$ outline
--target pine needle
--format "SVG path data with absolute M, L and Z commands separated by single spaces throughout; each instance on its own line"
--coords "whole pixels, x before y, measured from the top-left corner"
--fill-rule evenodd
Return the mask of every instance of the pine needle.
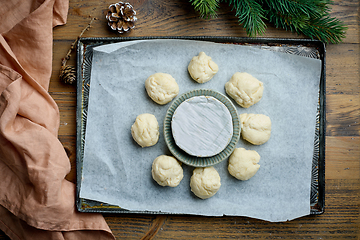
M 345 38 L 345 33 L 347 29 L 347 28 L 340 20 L 328 16 L 324 16 L 326 17 L 311 19 L 309 23 L 309 24 L 302 32 L 313 39 L 318 39 L 326 43 L 338 43 L 342 42 L 342 39 Z
M 347 28 L 343 22 L 330 16 L 330 10 L 331 0 L 222 0 L 229 4 L 232 8 L 239 20 L 239 24 L 243 26 L 248 36 L 253 37 L 264 34 L 266 30 L 266 25 L 264 21 L 267 20 L 276 27 L 300 34 L 303 34 L 313 39 L 318 39 L 326 43 L 340 43 L 345 36 L 345 32 Z M 197 11 L 199 11 L 201 17 L 205 18 L 217 16 L 217 12 L 221 0 L 189 0 Z
M 195 10 L 199 12 L 200 12 L 200 16 L 203 18 L 208 18 L 212 17 L 213 18 L 217 16 L 217 14 L 216 12 L 219 6 L 219 1 L 221 0 L 190 0 L 190 2 L 194 7 Z
M 309 0 L 265 0 L 264 1 L 269 9 L 275 10 L 281 13 L 281 14 L 294 15 L 305 15 L 308 17 L 321 17 L 327 10 L 328 12 L 328 4 L 331 2 L 328 0 L 321 0 L 319 1 Z
M 340 43 L 345 36 L 347 28 L 341 21 L 335 18 L 330 17 L 328 12 L 323 12 L 320 16 L 316 17 L 312 17 L 308 14 L 283 14 L 277 9 L 270 9 L 266 11 L 266 15 L 270 23 L 273 23 L 276 28 L 281 28 L 293 32 L 300 34 L 304 34 L 312 39 L 317 39 L 325 43 Z
M 262 35 L 265 33 L 266 29 L 266 25 L 263 20 L 264 18 L 264 11 L 259 3 L 253 0 L 228 0 L 229 6 L 233 5 L 233 10 L 237 11 L 236 12 L 235 16 L 239 18 L 240 25 L 241 24 L 242 24 L 248 36 L 253 37 L 257 35 Z

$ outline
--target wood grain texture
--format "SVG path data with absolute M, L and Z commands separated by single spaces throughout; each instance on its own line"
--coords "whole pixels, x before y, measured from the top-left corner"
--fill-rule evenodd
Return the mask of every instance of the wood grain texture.
M 247 37 L 230 7 L 225 3 L 221 3 L 221 8 L 216 19 L 201 19 L 198 14 L 187 0 L 153 0 L 151 1 L 143 0 L 130 1 L 137 12 L 138 19 L 135 30 L 124 36 L 172 36 L 176 35 L 181 36 L 228 36 Z M 100 19 L 93 25 L 96 31 L 92 31 L 91 36 L 95 37 L 114 36 L 119 35 L 109 30 L 104 17 L 107 6 L 115 2 L 110 0 L 90 0 L 86 1 L 76 0 L 71 0 L 70 5 L 67 25 L 58 27 L 54 33 L 55 39 L 74 39 L 87 24 L 89 15 Z M 334 1 L 331 16 L 336 17 L 343 21 L 348 25 L 349 29 L 346 36 L 345 43 L 359 43 L 358 20 L 358 13 L 359 5 L 358 1 Z M 269 24 L 266 33 L 263 37 L 295 38 L 304 37 L 275 28 Z
M 360 163 L 359 165 L 360 157 L 360 148 L 359 150 L 360 142 L 360 137 L 359 136 L 355 137 L 326 137 L 326 162 L 326 179 L 336 180 L 345 179 L 359 179 L 360 173 Z
M 337 45 L 327 45 L 326 62 L 326 70 L 327 68 L 326 77 L 326 94 L 329 95 L 329 94 L 340 95 L 349 94 L 358 95 L 360 91 L 359 84 L 359 79 L 360 51 L 359 44 L 339 44 Z
M 105 218 L 117 239 L 360 239 L 359 221 L 360 193 L 360 84 L 359 1 L 334 0 L 331 16 L 339 18 L 347 24 L 348 29 L 344 43 L 336 45 L 327 45 L 326 62 L 326 186 L 325 214 L 316 216 L 308 216 L 282 223 L 272 223 L 244 217 L 211 217 L 167 215 L 104 214 Z M 105 9 L 114 1 L 104 0 L 70 0 L 70 4 L 67 24 L 54 28 L 53 59 L 53 68 L 49 91 L 59 107 L 60 118 L 59 137 L 69 158 L 72 168 L 66 179 L 76 182 L 76 170 L 75 166 L 76 152 L 76 87 L 61 83 L 58 78 L 61 60 L 65 55 L 71 44 L 88 23 L 90 15 L 99 18 L 84 35 L 84 37 L 117 37 L 121 35 L 109 30 L 104 17 Z M 127 37 L 156 36 L 224 36 L 247 37 L 230 7 L 223 2 L 217 19 L 200 19 L 187 0 L 135 0 L 131 2 L 137 11 L 139 20 L 133 32 L 120 36 Z M 264 37 L 281 38 L 302 38 L 306 37 L 269 26 Z M 74 66 L 76 54 L 74 52 L 68 63 Z M 0 230 L 0 240 L 9 239 Z
M 327 135 L 332 136 L 359 136 L 360 130 L 359 116 L 360 116 L 359 94 L 356 95 L 354 94 L 349 95 L 345 94 L 336 94 L 330 95 L 330 93 L 327 97 L 326 106 L 327 104 L 327 124 L 326 131 Z

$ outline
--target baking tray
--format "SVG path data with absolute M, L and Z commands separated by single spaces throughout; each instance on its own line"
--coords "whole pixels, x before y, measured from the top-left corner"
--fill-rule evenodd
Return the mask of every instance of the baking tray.
M 203 41 L 208 41 L 217 43 L 246 45 L 271 51 L 283 52 L 289 54 L 294 54 L 322 60 L 321 76 L 319 90 L 319 98 L 314 141 L 314 147 L 312 165 L 312 170 L 310 202 L 310 215 L 323 214 L 325 203 L 325 105 L 325 85 L 326 61 L 325 57 L 326 53 L 325 45 L 321 42 L 316 40 L 300 39 L 257 38 L 219 37 L 132 37 L 130 38 L 80 38 L 77 47 L 77 99 L 76 122 L 77 131 L 76 148 L 76 167 L 77 171 L 76 200 L 77 211 L 84 212 L 111 213 L 126 213 L 165 214 L 161 212 L 137 211 L 130 211 L 117 206 L 88 199 L 80 198 L 80 193 L 82 174 L 83 160 L 85 140 L 86 122 L 90 87 L 90 82 L 93 48 L 101 45 L 126 41 L 162 39 L 177 39 Z

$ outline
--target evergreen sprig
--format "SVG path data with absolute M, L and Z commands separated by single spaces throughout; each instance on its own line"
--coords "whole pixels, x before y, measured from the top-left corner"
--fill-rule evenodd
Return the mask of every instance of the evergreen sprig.
M 266 27 L 266 25 L 263 20 L 264 18 L 264 11 L 259 3 L 255 1 L 251 0 L 228 0 L 229 4 L 233 6 L 233 10 L 237 11 L 236 12 L 235 16 L 238 17 L 240 24 L 242 24 L 248 36 L 252 37 L 257 35 L 257 34 L 261 35 L 265 33 Z
M 279 0 L 275 1 L 269 0 L 264 0 L 263 2 L 268 6 L 264 6 L 266 9 L 266 7 L 272 9 L 272 10 L 281 12 L 283 14 L 287 14 L 296 15 L 300 14 L 302 15 L 306 15 L 309 17 L 321 17 L 323 13 L 329 10 L 328 4 L 332 2 L 328 0 L 312 1 L 314 0 Z
M 239 18 L 239 23 L 243 26 L 248 36 L 253 37 L 257 35 L 263 35 L 266 30 L 266 25 L 264 21 L 267 21 L 276 27 L 300 34 L 303 34 L 313 39 L 318 39 L 326 43 L 340 43 L 345 36 L 346 27 L 343 22 L 330 16 L 330 10 L 331 0 L 222 0 L 229 4 L 235 12 L 235 16 Z M 219 6 L 220 0 L 190 0 L 196 10 L 200 12 L 201 17 L 216 17 Z
M 217 13 L 216 12 L 219 6 L 219 1 L 221 0 L 190 0 L 190 4 L 191 2 L 193 6 L 196 11 L 200 12 L 200 16 L 203 18 L 216 17 L 217 15 Z

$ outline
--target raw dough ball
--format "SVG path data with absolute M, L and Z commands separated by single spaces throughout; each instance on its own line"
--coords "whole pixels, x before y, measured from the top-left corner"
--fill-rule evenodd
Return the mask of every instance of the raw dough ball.
M 198 197 L 202 199 L 210 198 L 211 197 L 216 194 L 216 193 L 219 189 L 221 185 L 221 181 L 220 177 L 218 173 L 214 167 L 206 167 L 204 168 L 195 168 L 192 176 L 190 182 L 191 191 Z
M 269 117 L 265 115 L 261 114 L 247 114 L 245 113 L 240 115 L 241 129 L 241 133 L 243 138 L 249 142 L 255 145 L 260 145 L 268 141 L 270 137 L 271 133 L 271 121 Z
M 188 66 L 188 70 L 191 76 L 196 82 L 200 83 L 204 83 L 210 80 L 218 71 L 218 65 L 210 59 L 212 58 L 208 56 L 203 52 L 200 52 L 198 56 L 194 56 L 190 62 Z
M 226 93 L 231 96 L 241 107 L 247 108 L 260 101 L 262 97 L 263 93 L 263 83 L 251 75 L 245 72 L 241 73 L 237 72 L 231 78 L 225 85 Z
M 231 155 L 229 159 L 228 170 L 231 175 L 240 180 L 247 180 L 254 176 L 260 167 L 258 163 L 260 159 L 260 155 L 255 151 L 253 150 L 247 150 L 243 148 L 236 148 Z
M 131 128 L 131 133 L 134 140 L 142 147 L 147 147 L 152 146 L 156 144 L 159 138 L 159 127 L 158 122 L 155 116 L 154 115 L 145 113 L 145 114 L 138 115 L 134 123 Z
M 161 105 L 163 105 L 169 102 L 175 97 L 178 95 L 179 91 L 179 87 L 176 81 L 170 74 L 162 73 L 156 73 L 150 76 L 149 76 L 145 82 L 145 87 L 148 94 L 151 99 L 157 103 Z
M 181 181 L 183 177 L 183 170 L 180 163 L 173 157 L 164 155 L 161 155 L 154 160 L 152 166 L 152 176 L 155 181 L 160 185 L 163 186 L 167 186 L 174 187 L 178 186 Z

